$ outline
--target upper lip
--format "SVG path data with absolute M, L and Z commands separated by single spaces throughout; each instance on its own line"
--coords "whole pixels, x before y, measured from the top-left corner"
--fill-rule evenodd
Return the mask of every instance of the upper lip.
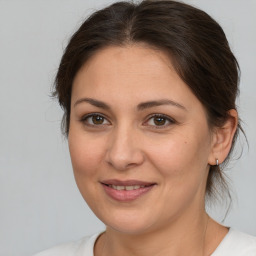
M 148 186 L 157 184 L 153 182 L 149 182 L 137 180 L 122 180 L 112 179 L 108 179 L 110 180 L 105 180 L 101 181 L 101 183 L 107 185 L 124 186 L 137 186 L 135 185 L 142 186 Z

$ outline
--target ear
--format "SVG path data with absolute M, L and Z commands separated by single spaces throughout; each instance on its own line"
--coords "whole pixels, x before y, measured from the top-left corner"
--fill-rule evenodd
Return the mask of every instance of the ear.
M 215 128 L 213 133 L 212 144 L 211 153 L 209 156 L 208 163 L 211 165 L 216 165 L 216 160 L 218 159 L 219 164 L 223 162 L 228 155 L 230 151 L 232 144 L 233 138 L 237 128 L 238 122 L 238 115 L 236 109 L 232 109 L 228 111 L 229 116 L 227 120 L 222 127 L 217 127 Z

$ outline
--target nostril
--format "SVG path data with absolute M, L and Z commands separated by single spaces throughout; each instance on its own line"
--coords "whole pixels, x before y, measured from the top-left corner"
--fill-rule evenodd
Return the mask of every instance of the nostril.
M 144 157 L 142 151 L 138 146 L 138 140 L 135 144 L 134 140 L 135 140 L 133 135 L 134 135 L 131 130 L 127 131 L 127 127 L 123 128 L 120 128 L 120 130 L 116 132 L 109 142 L 109 147 L 107 151 L 106 152 L 106 159 L 107 163 L 113 167 L 118 170 L 124 170 L 135 167 L 140 164 L 144 161 Z

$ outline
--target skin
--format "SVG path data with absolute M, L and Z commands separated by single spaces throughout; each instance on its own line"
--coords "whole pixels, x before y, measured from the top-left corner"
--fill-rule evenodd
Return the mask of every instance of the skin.
M 107 47 L 97 52 L 78 72 L 73 82 L 71 104 L 70 127 L 68 139 L 71 158 L 76 182 L 83 197 L 93 211 L 106 225 L 106 231 L 98 240 L 95 247 L 95 255 L 207 255 L 213 252 L 228 231 L 228 229 L 209 219 L 205 211 L 205 189 L 210 164 L 215 164 L 216 158 L 221 163 L 229 152 L 237 121 L 236 111 L 229 111 L 232 117 L 222 129 L 211 129 L 208 124 L 204 107 L 201 103 L 177 74 L 166 54 L 141 44 L 122 47 Z M 114 200 L 106 194 L 100 182 L 107 179 L 130 180 L 138 180 L 157 184 L 150 191 L 133 201 L 121 202 Z M 144 102 L 166 100 L 175 102 L 175 104 L 164 104 L 148 107 L 138 110 L 138 105 Z M 85 98 L 102 102 L 107 105 L 108 109 L 87 100 Z M 89 114 L 93 113 L 101 117 L 99 125 Z M 159 123 L 151 114 L 164 115 Z

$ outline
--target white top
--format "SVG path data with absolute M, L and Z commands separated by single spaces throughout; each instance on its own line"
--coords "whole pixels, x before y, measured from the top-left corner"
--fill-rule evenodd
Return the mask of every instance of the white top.
M 251 236 L 247 234 L 240 232 L 231 228 L 227 234 L 222 241 L 215 251 L 211 256 L 256 256 L 256 237 Z M 97 238 L 100 234 L 96 234 L 90 237 L 86 237 L 78 241 L 64 244 L 57 246 L 42 252 L 33 256 L 93 256 L 94 245 Z

